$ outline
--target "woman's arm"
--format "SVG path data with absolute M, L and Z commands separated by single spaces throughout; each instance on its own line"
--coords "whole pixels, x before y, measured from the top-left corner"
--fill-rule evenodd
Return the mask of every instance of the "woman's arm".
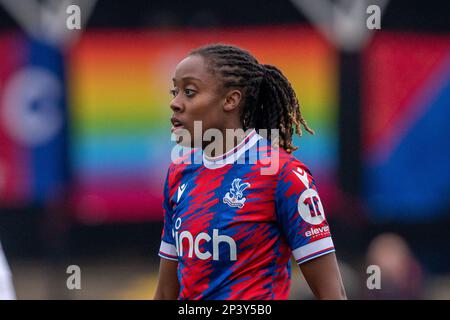
M 329 299 L 336 300 L 347 299 L 345 291 L 340 273 L 335 254 L 334 252 L 322 256 L 314 259 L 301 264 L 300 263 L 300 268 L 309 286 L 317 299 Z
M 178 262 L 165 259 L 161 257 L 160 261 L 159 274 L 157 288 L 155 293 L 154 300 L 177 300 L 179 293 L 179 284 L 177 276 L 177 272 Z

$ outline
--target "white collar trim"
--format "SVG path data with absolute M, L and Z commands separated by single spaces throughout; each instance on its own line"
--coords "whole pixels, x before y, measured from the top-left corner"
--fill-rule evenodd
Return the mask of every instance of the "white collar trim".
M 257 143 L 262 137 L 258 134 L 254 128 L 246 137 L 243 141 L 242 141 L 235 147 L 224 154 L 216 157 L 209 157 L 204 154 L 202 154 L 204 166 L 209 169 L 215 169 L 220 168 L 228 164 L 232 164 L 236 162 L 243 154 Z

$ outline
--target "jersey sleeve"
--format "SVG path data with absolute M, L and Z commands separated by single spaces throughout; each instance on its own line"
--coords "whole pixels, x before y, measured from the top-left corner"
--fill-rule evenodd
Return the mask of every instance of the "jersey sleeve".
M 277 184 L 276 193 L 276 214 L 278 222 L 283 232 L 292 251 L 292 253 L 298 264 L 300 264 L 318 257 L 335 251 L 328 223 L 325 217 L 325 212 L 316 187 L 315 182 L 309 170 L 298 159 L 287 163 L 282 167 Z
M 172 209 L 170 205 L 169 183 L 170 171 L 169 169 L 165 182 L 164 189 L 164 199 L 163 203 L 164 221 L 161 243 L 159 251 L 159 256 L 165 259 L 174 261 L 178 261 L 178 256 L 175 244 L 173 233 L 173 222 L 172 215 L 173 217 Z

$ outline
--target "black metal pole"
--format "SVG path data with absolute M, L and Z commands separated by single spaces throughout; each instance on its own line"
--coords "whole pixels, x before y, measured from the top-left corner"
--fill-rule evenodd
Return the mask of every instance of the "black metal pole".
M 341 52 L 339 56 L 340 63 L 339 82 L 339 165 L 338 170 L 339 184 L 341 189 L 345 195 L 354 198 L 361 196 L 361 180 L 362 176 L 361 153 L 361 80 L 360 53 L 353 53 Z

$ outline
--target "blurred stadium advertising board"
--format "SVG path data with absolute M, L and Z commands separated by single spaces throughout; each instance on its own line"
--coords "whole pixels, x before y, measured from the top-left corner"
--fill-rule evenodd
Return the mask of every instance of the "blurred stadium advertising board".
M 0 207 L 21 206 L 44 203 L 58 198 L 65 189 L 71 192 L 69 205 L 79 222 L 90 223 L 161 221 L 163 184 L 174 144 L 170 139 L 170 94 L 172 73 L 176 65 L 191 49 L 207 43 L 218 42 L 232 43 L 248 49 L 262 62 L 278 65 L 291 81 L 299 97 L 304 116 L 317 134 L 294 140 L 301 148 L 294 154 L 311 168 L 328 215 L 338 208 L 340 193 L 337 186 L 338 116 L 338 53 L 317 31 L 305 26 L 272 27 L 183 31 L 87 30 L 72 49 L 63 55 L 55 48 L 14 33 L 0 34 L 0 196 Z M 428 221 L 445 214 L 449 207 L 450 179 L 450 125 L 450 37 L 421 34 L 392 33 L 379 31 L 362 55 L 362 103 L 364 184 L 363 197 L 373 221 L 391 220 L 401 222 Z
M 370 45 L 365 51 L 363 61 L 363 124 L 365 197 L 371 212 L 371 216 L 375 221 L 428 222 L 447 214 L 450 207 L 450 36 L 396 33 L 381 33 L 377 34 Z
M 2 60 L 0 64 L 0 206 L 18 207 L 43 204 L 61 197 L 67 178 L 66 164 L 64 160 L 66 141 L 66 132 L 67 116 L 65 99 L 66 88 L 64 78 L 64 59 L 59 49 L 16 33 L 1 33 L 0 38 L 0 56 Z
M 189 51 L 198 46 L 217 42 L 232 43 L 248 49 L 262 62 L 279 66 L 291 81 L 299 96 L 305 116 L 318 135 L 301 139 L 301 148 L 296 154 L 312 169 L 320 187 L 322 197 L 326 204 L 336 185 L 337 135 L 336 121 L 337 103 L 337 56 L 333 48 L 313 29 L 304 27 L 271 27 L 266 28 L 168 32 L 164 31 L 86 31 L 72 52 L 68 61 L 69 102 L 71 106 L 71 151 L 75 182 L 74 202 L 78 218 L 84 222 L 162 220 L 162 191 L 173 143 L 170 139 L 170 91 L 174 67 Z

